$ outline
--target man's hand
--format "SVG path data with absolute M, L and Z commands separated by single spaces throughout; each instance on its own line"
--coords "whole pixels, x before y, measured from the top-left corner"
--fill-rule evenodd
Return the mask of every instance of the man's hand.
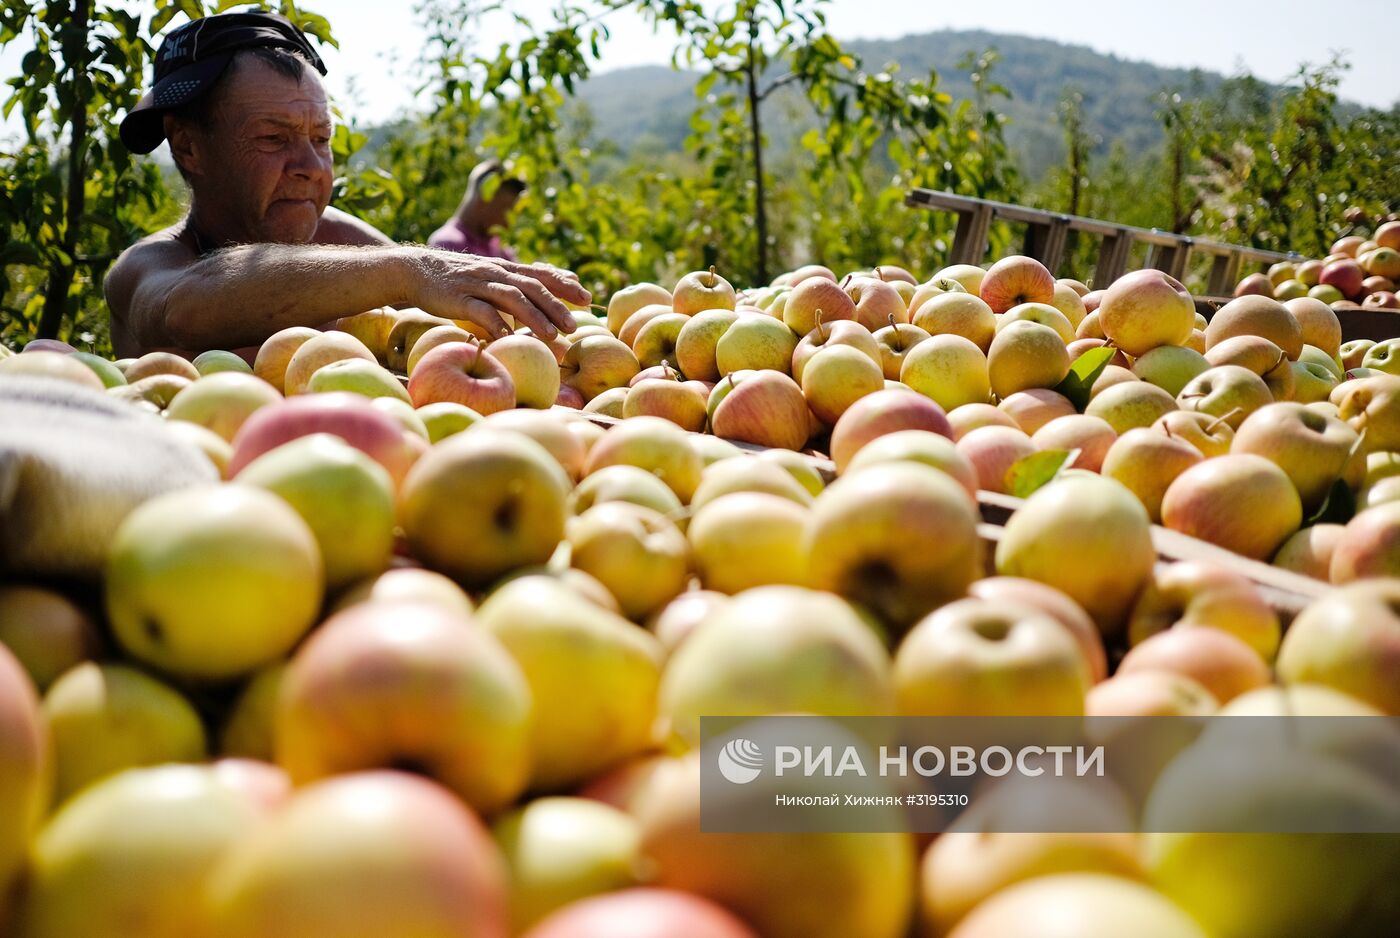
M 574 274 L 543 264 L 534 265 L 428 249 L 416 250 L 410 261 L 411 279 L 405 297 L 408 303 L 445 318 L 472 321 L 494 336 L 506 335 L 511 331 L 499 314 L 503 311 L 546 341 L 561 332 L 573 332 L 575 325 L 572 315 L 561 299 L 582 305 L 590 302 L 591 297 Z

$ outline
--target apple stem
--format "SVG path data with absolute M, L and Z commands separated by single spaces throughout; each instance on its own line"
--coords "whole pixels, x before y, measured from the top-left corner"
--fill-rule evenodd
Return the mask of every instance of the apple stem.
M 1244 409 L 1236 407 L 1208 424 L 1206 428 L 1207 432 L 1212 432 L 1221 422 L 1228 422 L 1235 415 L 1241 413 Z
M 705 284 L 708 288 L 712 288 L 718 283 L 718 277 L 716 267 L 712 265 L 708 268 L 709 281 Z
M 661 364 L 668 380 L 679 380 L 679 374 L 672 366 L 668 360 L 663 359 Z
M 822 309 L 818 308 L 815 312 L 815 331 L 817 332 L 819 340 L 824 343 L 826 339 L 824 331 L 824 313 Z

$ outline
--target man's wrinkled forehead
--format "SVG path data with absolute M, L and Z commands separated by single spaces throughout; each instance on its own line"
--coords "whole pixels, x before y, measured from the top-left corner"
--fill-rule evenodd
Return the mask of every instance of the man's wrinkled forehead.
M 309 68 L 297 79 L 281 73 L 254 57 L 247 57 L 237 62 L 235 72 L 229 78 L 220 104 L 226 119 L 240 125 L 254 120 L 309 127 L 322 127 L 331 125 L 331 115 L 327 96 L 320 76 Z

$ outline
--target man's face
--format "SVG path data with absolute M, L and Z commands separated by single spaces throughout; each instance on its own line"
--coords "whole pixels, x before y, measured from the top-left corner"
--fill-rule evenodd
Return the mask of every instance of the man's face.
M 298 82 L 252 56 L 242 56 L 220 90 L 213 121 L 201 141 L 197 175 L 193 181 L 202 216 L 215 220 L 220 229 L 239 231 L 248 242 L 306 243 L 311 240 L 331 196 L 333 168 L 330 146 L 332 123 L 324 88 L 316 71 L 308 68 Z
M 494 193 L 486 203 L 486 224 L 488 229 L 501 228 L 507 226 L 510 214 L 519 199 L 520 193 L 518 189 L 512 186 L 502 184 L 496 186 Z

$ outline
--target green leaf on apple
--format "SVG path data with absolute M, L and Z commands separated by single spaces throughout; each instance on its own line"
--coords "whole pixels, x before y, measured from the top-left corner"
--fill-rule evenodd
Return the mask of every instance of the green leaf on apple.
M 1356 510 L 1356 503 L 1354 493 L 1344 480 L 1339 478 L 1335 480 L 1324 501 L 1314 514 L 1306 520 L 1304 527 L 1320 524 L 1345 524 L 1352 519 Z
M 1066 377 L 1054 390 L 1066 397 L 1073 403 L 1077 411 L 1083 412 L 1089 403 L 1091 388 L 1116 353 L 1117 349 L 1107 346 L 1101 346 L 1089 350 L 1078 356 L 1072 364 Z
M 1026 498 L 1051 481 L 1070 463 L 1078 451 L 1054 450 L 1045 450 L 1018 459 L 1006 472 L 1005 483 L 1009 494 L 1019 498 Z

